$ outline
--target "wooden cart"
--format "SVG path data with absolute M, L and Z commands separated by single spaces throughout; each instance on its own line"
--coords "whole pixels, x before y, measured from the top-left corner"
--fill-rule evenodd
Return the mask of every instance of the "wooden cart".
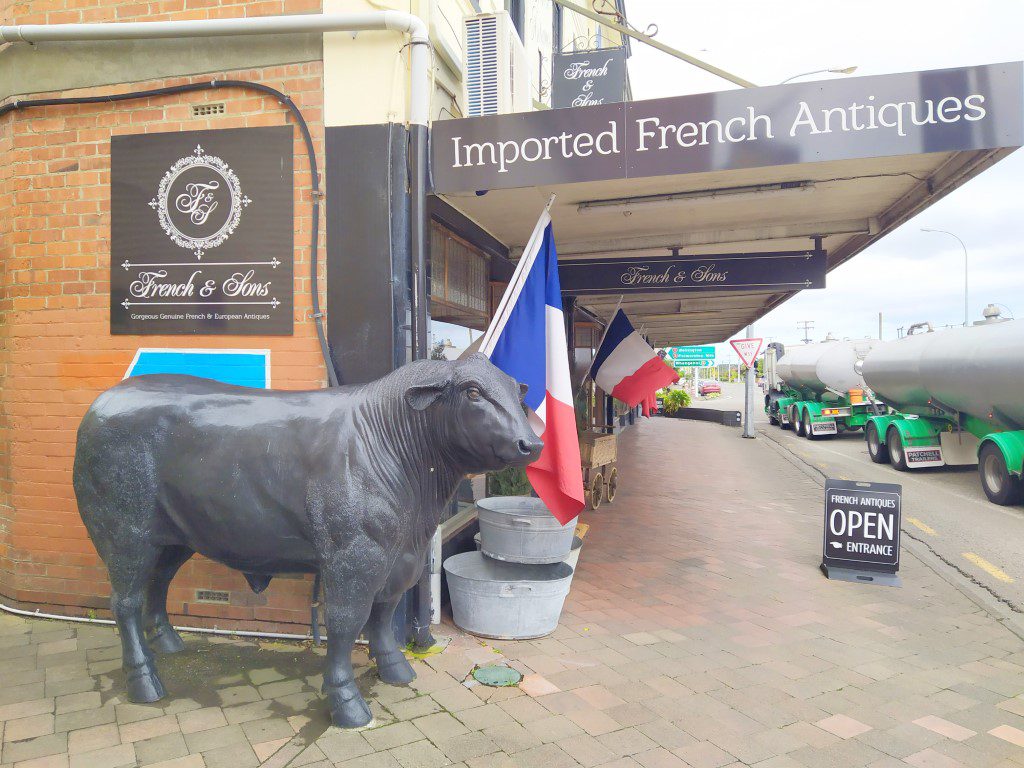
M 615 435 L 604 434 L 597 432 L 582 432 L 579 437 L 585 495 L 587 507 L 591 509 L 597 509 L 603 501 L 613 502 L 617 488 L 617 469 L 615 465 L 617 458 L 617 444 Z

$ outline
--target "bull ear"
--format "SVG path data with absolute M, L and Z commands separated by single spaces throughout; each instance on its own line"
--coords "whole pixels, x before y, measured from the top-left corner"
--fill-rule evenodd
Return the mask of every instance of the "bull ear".
M 406 402 L 414 409 L 418 411 L 422 411 L 429 407 L 441 397 L 449 385 L 448 381 L 412 385 L 407 388 L 405 394 Z

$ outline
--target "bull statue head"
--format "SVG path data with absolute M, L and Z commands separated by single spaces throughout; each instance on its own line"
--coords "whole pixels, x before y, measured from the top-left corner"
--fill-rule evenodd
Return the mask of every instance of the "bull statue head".
M 440 448 L 453 465 L 468 473 L 477 473 L 501 469 L 507 466 L 525 466 L 536 461 L 540 454 L 543 444 L 530 426 L 523 403 L 526 387 L 496 367 L 482 354 L 476 353 L 456 361 L 426 361 L 416 364 L 421 379 L 408 387 L 404 395 L 408 405 L 428 418 Z

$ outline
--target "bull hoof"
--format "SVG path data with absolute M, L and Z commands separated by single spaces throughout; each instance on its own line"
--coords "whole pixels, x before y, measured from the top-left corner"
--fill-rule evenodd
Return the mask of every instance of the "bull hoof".
M 332 723 L 339 728 L 353 729 L 364 727 L 372 721 L 372 713 L 353 682 L 339 687 L 324 685 L 323 692 L 327 695 Z
M 406 657 L 399 650 L 378 656 L 377 661 L 377 670 L 378 676 L 383 682 L 393 685 L 406 686 L 416 678 L 416 674 Z
M 142 667 L 127 671 L 127 687 L 129 700 L 134 703 L 152 703 L 158 701 L 166 696 L 166 692 L 155 671 Z
M 176 631 L 172 627 L 168 626 L 154 630 L 148 639 L 150 647 L 159 652 L 169 654 L 180 652 L 185 649 L 185 645 L 183 641 Z

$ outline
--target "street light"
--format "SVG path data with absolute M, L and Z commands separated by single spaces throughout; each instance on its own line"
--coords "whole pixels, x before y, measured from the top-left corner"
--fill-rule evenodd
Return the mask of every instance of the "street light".
M 778 84 L 782 84 L 798 78 L 815 74 L 825 73 L 842 74 L 847 75 L 851 74 L 857 70 L 858 66 L 848 66 L 850 67 L 821 69 L 794 75 L 787 78 Z
M 921 232 L 938 233 L 946 234 L 956 239 L 960 244 L 964 252 L 965 267 L 964 272 L 964 326 L 969 326 L 968 295 L 968 254 L 966 246 L 960 237 L 949 231 L 925 228 L 921 228 Z

